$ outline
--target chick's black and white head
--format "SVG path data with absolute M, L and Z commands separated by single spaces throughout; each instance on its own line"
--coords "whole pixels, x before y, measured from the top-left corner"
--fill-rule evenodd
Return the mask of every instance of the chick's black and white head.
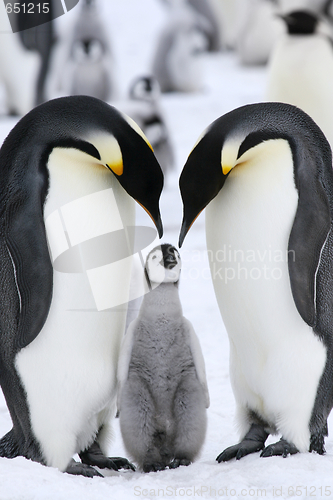
M 172 244 L 163 244 L 154 248 L 148 255 L 146 262 L 145 271 L 150 283 L 178 283 L 181 270 L 181 259 L 178 251 Z
M 148 75 L 146 76 L 141 76 L 135 79 L 132 83 L 130 87 L 129 94 L 130 99 L 134 100 L 145 101 L 150 101 L 148 102 L 159 100 L 161 92 L 159 84 L 156 78 L 152 76 Z

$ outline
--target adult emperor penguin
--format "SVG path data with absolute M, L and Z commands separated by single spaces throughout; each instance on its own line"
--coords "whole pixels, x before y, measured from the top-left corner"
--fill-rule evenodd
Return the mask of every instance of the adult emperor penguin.
M 285 21 L 288 32 L 280 37 L 270 56 L 265 101 L 280 101 L 295 105 L 302 109 L 311 116 L 324 132 L 332 147 L 333 143 L 333 109 L 332 94 L 333 68 L 333 48 L 331 39 L 327 35 L 329 29 L 320 19 L 316 13 L 310 11 L 298 10 L 281 16 Z
M 210 405 L 203 357 L 198 339 L 190 322 L 183 315 L 178 290 L 181 267 L 181 260 L 177 249 L 169 244 L 162 244 L 151 251 L 147 258 L 145 271 L 151 291 L 144 296 L 138 318 L 131 323 L 124 338 L 119 359 L 118 377 L 119 383 L 118 406 L 122 436 L 127 450 L 144 472 L 163 470 L 167 467 L 175 468 L 181 465 L 189 465 L 198 454 L 203 444 L 206 432 L 206 409 Z
M 125 323 L 133 249 L 126 229 L 135 222 L 135 199 L 152 217 L 161 236 L 162 228 L 158 205 L 163 183 L 163 174 L 154 155 L 141 131 L 132 120 L 120 114 L 116 109 L 97 99 L 85 96 L 72 96 L 49 101 L 35 108 L 21 119 L 5 140 L 0 152 L 1 182 L 0 220 L 1 234 L 0 380 L 14 426 L 0 441 L 0 456 L 11 458 L 21 455 L 67 472 L 89 476 L 100 474 L 90 465 L 113 468 L 130 465 L 123 459 L 109 460 L 106 456 L 110 425 L 109 421 L 115 409 L 116 372 L 119 347 Z M 71 456 L 79 452 L 83 464 L 71 463 Z
M 240 427 L 240 442 L 221 453 L 217 460 L 224 461 L 263 449 L 262 456 L 281 455 L 309 450 L 324 454 L 324 438 L 327 434 L 327 418 L 333 405 L 333 339 L 332 335 L 333 313 L 333 234 L 331 229 L 333 209 L 333 179 L 331 150 L 325 136 L 309 116 L 296 107 L 282 103 L 262 103 L 240 107 L 219 118 L 209 126 L 190 154 L 180 177 L 180 187 L 184 205 L 184 216 L 180 236 L 180 245 L 194 220 L 206 206 L 206 235 L 212 276 L 217 300 L 230 340 L 230 377 L 237 405 L 238 420 Z M 281 441 L 263 448 L 269 433 L 282 435 Z

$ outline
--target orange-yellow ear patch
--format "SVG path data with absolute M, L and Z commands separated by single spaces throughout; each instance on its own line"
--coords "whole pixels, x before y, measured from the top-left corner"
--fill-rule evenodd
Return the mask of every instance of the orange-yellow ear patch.
M 118 142 L 114 136 L 110 136 L 108 141 L 107 152 L 105 152 L 105 157 L 103 154 L 103 159 L 106 158 L 106 164 L 115 174 L 119 176 L 123 174 L 123 160 L 121 150 Z

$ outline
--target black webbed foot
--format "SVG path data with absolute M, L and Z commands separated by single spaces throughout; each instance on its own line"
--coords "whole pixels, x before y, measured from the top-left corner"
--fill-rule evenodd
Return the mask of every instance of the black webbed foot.
M 89 465 L 72 460 L 65 471 L 66 473 L 74 475 L 80 475 L 91 478 L 96 476 L 99 477 L 104 477 L 103 475 L 99 473 L 99 472 Z
M 89 448 L 84 451 L 79 453 L 82 463 L 91 466 L 96 466 L 102 469 L 111 469 L 117 471 L 120 469 L 130 469 L 134 471 L 135 469 L 134 465 L 130 463 L 127 459 L 119 457 L 106 457 L 102 452 L 98 443 L 94 442 Z
M 157 463 L 144 463 L 143 466 L 143 472 L 149 473 L 150 472 L 154 472 L 161 471 L 166 469 L 166 465 L 163 463 L 155 462 Z
M 168 467 L 171 469 L 174 469 L 179 467 L 180 466 L 189 466 L 191 463 L 191 461 L 187 459 L 174 459 L 169 465 Z
M 285 459 L 289 454 L 292 455 L 298 453 L 299 451 L 296 447 L 296 446 L 282 438 L 276 443 L 272 444 L 265 447 L 260 456 L 263 457 L 277 456 L 281 456 Z
M 311 434 L 309 452 L 315 452 L 323 456 L 326 452 L 325 447 L 325 437 L 329 435 L 328 434 L 327 422 L 326 422 L 322 430 Z
M 222 462 L 228 461 L 234 458 L 238 460 L 247 455 L 253 453 L 260 451 L 264 448 L 264 444 L 268 436 L 268 434 L 261 425 L 253 423 L 249 431 L 241 442 L 224 450 L 216 459 L 219 463 Z

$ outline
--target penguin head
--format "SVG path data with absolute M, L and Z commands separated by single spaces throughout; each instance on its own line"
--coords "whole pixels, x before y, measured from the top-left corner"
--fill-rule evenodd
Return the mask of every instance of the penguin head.
M 181 269 L 181 261 L 179 253 L 173 245 L 169 244 L 162 244 L 162 245 L 155 247 L 147 256 L 145 268 L 146 277 L 149 283 L 159 284 L 164 283 L 173 283 L 177 284 L 179 280 Z
M 96 39 L 90 39 L 86 38 L 88 39 L 77 40 L 74 42 L 71 53 L 72 58 L 75 62 L 80 63 L 84 63 L 88 62 L 93 63 L 100 61 L 104 56 L 105 48 L 100 40 Z
M 130 99 L 134 100 L 155 101 L 159 98 L 161 93 L 159 84 L 156 78 L 152 76 L 143 76 L 135 79 L 132 83 L 129 90 L 129 95 Z
M 163 174 L 160 166 L 145 135 L 132 119 L 122 114 L 105 102 L 93 97 L 78 95 L 51 100 L 35 108 L 22 118 L 13 131 L 12 137 L 20 137 L 22 151 L 29 149 L 29 154 L 37 156 L 36 162 L 47 164 L 48 158 L 54 148 L 70 148 L 89 155 L 92 166 L 103 166 L 110 171 L 110 175 L 114 175 L 125 191 L 144 208 L 154 222 L 160 237 L 164 234 L 159 209 L 159 200 L 163 185 Z
M 286 24 L 288 33 L 291 35 L 310 35 L 315 33 L 319 22 L 319 19 L 315 13 L 309 11 L 303 10 L 293 11 L 285 15 L 280 16 Z
M 188 231 L 195 220 L 201 212 L 220 191 L 223 187 L 226 179 L 232 169 L 255 158 L 257 145 L 267 140 L 278 139 L 284 139 L 288 141 L 293 154 L 294 166 L 301 163 L 301 156 L 309 155 L 308 164 L 317 162 L 316 168 L 321 168 L 320 165 L 324 156 L 328 158 L 330 154 L 327 142 L 320 129 L 306 113 L 292 105 L 281 103 L 271 103 L 267 102 L 242 106 L 220 117 L 207 128 L 199 138 L 188 158 L 180 177 L 179 183 L 183 204 L 183 219 L 180 232 L 179 245 L 180 248 Z M 302 144 L 298 149 L 297 143 Z

